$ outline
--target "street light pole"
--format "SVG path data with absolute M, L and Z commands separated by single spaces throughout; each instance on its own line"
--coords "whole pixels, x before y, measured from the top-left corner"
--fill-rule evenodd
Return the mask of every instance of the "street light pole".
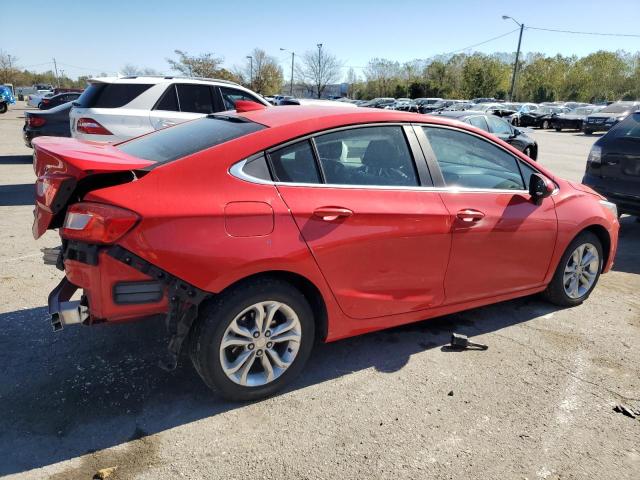
M 318 65 L 317 80 L 317 84 L 318 91 L 317 93 L 319 99 L 321 96 L 320 88 L 322 80 L 323 75 L 322 68 L 322 57 L 321 55 L 323 43 L 318 43 L 317 45 L 319 53 L 318 56 Z
M 291 68 L 290 89 L 290 96 L 293 96 L 293 83 L 295 54 L 295 52 L 291 50 Z M 281 51 L 286 51 L 288 50 L 284 48 L 280 48 Z
M 516 55 L 514 65 L 512 76 L 510 91 L 509 100 L 513 101 L 514 97 L 515 83 L 521 45 L 522 36 L 525 25 L 518 22 L 510 16 L 503 15 L 502 18 L 504 20 L 510 19 L 516 23 L 520 28 L 519 37 Z
M 246 56 L 246 58 L 250 60 L 250 86 L 252 90 L 253 88 L 253 57 L 251 56 Z

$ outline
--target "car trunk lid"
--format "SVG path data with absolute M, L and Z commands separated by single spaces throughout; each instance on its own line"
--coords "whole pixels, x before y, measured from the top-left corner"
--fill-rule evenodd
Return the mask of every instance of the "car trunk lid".
M 37 179 L 35 183 L 35 202 L 33 232 L 34 238 L 39 238 L 46 230 L 59 227 L 64 219 L 64 215 L 68 206 L 81 198 L 89 191 L 132 181 L 140 176 L 141 170 L 152 165 L 156 162 L 130 156 L 110 145 L 79 141 L 74 139 L 54 137 L 41 137 L 34 140 L 34 157 L 33 164 Z

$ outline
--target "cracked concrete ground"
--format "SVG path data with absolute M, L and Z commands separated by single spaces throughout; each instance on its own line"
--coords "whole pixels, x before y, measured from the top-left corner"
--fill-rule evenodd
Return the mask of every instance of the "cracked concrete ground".
M 41 263 L 39 248 L 58 244 L 53 232 L 36 242 L 31 238 L 31 151 L 20 143 L 21 109 L 14 108 L 0 118 L 0 252 L 0 476 L 23 479 L 89 479 L 100 468 L 117 467 L 112 479 L 205 478 L 348 478 L 639 479 L 640 475 L 640 422 L 613 411 L 615 403 L 640 404 L 640 224 L 630 217 L 623 218 L 620 247 L 614 271 L 602 277 L 592 297 L 582 306 L 561 311 L 535 296 L 317 347 L 305 372 L 287 392 L 255 404 L 227 403 L 206 389 L 186 360 L 170 375 L 154 366 L 166 340 L 161 325 L 150 323 L 117 326 L 68 329 L 54 335 L 47 322 L 44 307 L 47 294 L 61 276 L 58 271 Z M 533 132 L 540 145 L 540 161 L 562 176 L 579 181 L 593 139 L 577 133 Z M 445 347 L 453 330 L 490 346 L 488 351 L 451 351 Z

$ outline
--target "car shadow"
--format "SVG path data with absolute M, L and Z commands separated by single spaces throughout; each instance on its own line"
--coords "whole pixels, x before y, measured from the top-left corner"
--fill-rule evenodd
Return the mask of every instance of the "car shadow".
M 54 334 L 47 320 L 45 308 L 33 308 L 0 314 L 0 350 L 2 354 L 2 379 L 0 386 L 0 459 L 0 476 L 27 471 L 91 453 L 108 455 L 102 450 L 240 407 L 244 404 L 225 401 L 205 386 L 184 355 L 177 370 L 168 374 L 157 367 L 157 360 L 165 348 L 167 340 L 162 322 L 152 321 L 118 325 L 68 328 Z M 327 344 L 318 344 L 305 370 L 287 391 L 301 389 L 372 367 L 383 373 L 395 372 L 404 367 L 413 355 L 448 344 L 453 331 L 471 336 L 497 331 L 551 312 L 558 309 L 534 297 L 521 299 Z M 90 478 L 94 472 L 90 464 L 81 475 L 76 472 L 74 478 Z
M 0 206 L 12 206 L 33 205 L 35 200 L 34 183 L 28 184 L 0 185 Z
M 0 165 L 28 164 L 33 164 L 33 157 L 30 155 L 9 155 L 7 156 L 0 156 Z
M 577 132 L 572 134 L 574 135 L 572 136 L 589 137 L 598 138 L 603 136 L 606 132 L 591 133 L 590 135 L 587 135 L 582 132 Z
M 620 229 L 618 250 L 615 259 L 613 270 L 616 271 L 636 274 L 640 274 L 640 224 L 639 217 L 631 216 L 625 216 L 620 219 L 621 228 Z

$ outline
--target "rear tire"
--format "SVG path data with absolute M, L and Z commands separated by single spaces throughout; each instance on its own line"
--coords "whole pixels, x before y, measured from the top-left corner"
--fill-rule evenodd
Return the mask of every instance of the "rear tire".
M 590 135 L 594 132 L 592 130 L 588 129 L 585 128 L 583 131 L 585 135 Z
M 224 292 L 202 308 L 199 319 L 191 333 L 190 342 L 190 355 L 196 370 L 207 385 L 227 399 L 235 401 L 253 401 L 269 396 L 288 385 L 302 370 L 311 352 L 315 336 L 314 318 L 310 305 L 302 293 L 290 284 L 276 279 L 260 279 L 241 284 Z
M 0 104 L 0 114 L 2 114 L 6 113 L 8 109 L 8 105 L 6 103 L 2 102 Z
M 548 129 L 550 128 L 550 124 L 548 120 L 544 120 L 542 124 L 542 129 Z
M 575 306 L 584 302 L 589 296 L 597 284 L 603 265 L 603 258 L 602 245 L 598 237 L 593 232 L 583 231 L 569 245 L 562 256 L 552 279 L 544 293 L 545 298 L 553 304 L 561 306 Z
M 561 132 L 562 130 L 563 129 L 559 127 L 555 127 L 555 131 L 557 132 Z

